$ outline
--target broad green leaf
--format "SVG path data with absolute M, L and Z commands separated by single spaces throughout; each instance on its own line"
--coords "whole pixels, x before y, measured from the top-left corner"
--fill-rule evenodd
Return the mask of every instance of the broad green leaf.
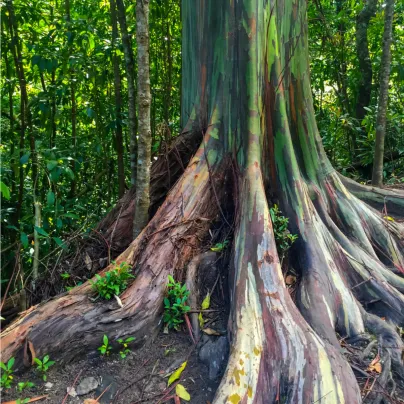
M 51 171 L 56 167 L 57 167 L 58 163 L 56 160 L 52 160 L 48 162 L 47 164 L 47 168 L 50 172 Z
M 177 370 L 172 373 L 168 380 L 168 386 L 169 386 L 174 382 L 179 379 L 181 375 L 187 364 L 187 361 L 186 361 L 182 363 L 182 364 Z
M 79 219 L 79 216 L 75 214 L 71 213 L 66 213 L 60 216 L 72 218 L 75 219 Z
M 24 248 L 27 248 L 29 244 L 29 242 L 28 237 L 26 233 L 21 233 L 20 238 L 22 244 Z
M 64 249 L 67 249 L 67 245 L 59 238 L 57 237 L 53 237 L 53 239 L 56 243 L 56 244 Z
M 75 177 L 75 176 L 72 170 L 68 167 L 66 168 L 65 169 L 66 174 L 70 177 L 69 178 L 73 180 Z
M 48 237 L 49 235 L 45 230 L 37 226 L 34 226 L 34 227 L 38 234 L 42 235 L 43 236 Z
M 47 196 L 47 202 L 48 206 L 50 206 L 54 205 L 55 201 L 55 195 L 53 191 L 49 190 Z
M 108 345 L 108 339 L 107 335 L 104 335 L 103 337 L 103 341 L 104 345 Z
M 182 399 L 186 401 L 190 401 L 190 395 L 184 386 L 180 384 L 177 384 L 176 387 L 176 395 Z
M 20 163 L 22 164 L 26 164 L 28 161 L 30 156 L 30 152 L 29 152 L 25 154 L 20 158 Z
M 9 200 L 10 198 L 10 191 L 8 187 L 1 181 L 0 182 L 0 189 L 1 193 L 5 199 Z

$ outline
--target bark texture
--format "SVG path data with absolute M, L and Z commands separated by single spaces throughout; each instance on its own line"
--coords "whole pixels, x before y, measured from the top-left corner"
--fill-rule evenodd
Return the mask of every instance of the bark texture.
M 192 283 L 191 276 L 184 277 L 184 268 L 201 249 L 212 220 L 223 220 L 221 205 L 229 195 L 235 203 L 235 231 L 230 269 L 231 311 L 228 330 L 232 346 L 226 370 L 213 403 L 358 403 L 362 401 L 358 384 L 340 349 L 339 338 L 356 338 L 367 332 L 375 335 L 381 350 L 384 373 L 392 370 L 403 376 L 402 342 L 395 327 L 404 325 L 404 231 L 401 224 L 384 219 L 390 208 L 402 216 L 404 194 L 354 186 L 334 171 L 325 154 L 316 125 L 309 79 L 306 1 L 240 0 L 236 2 L 218 2 L 214 0 L 195 2 L 184 0 L 182 4 L 183 32 L 183 110 L 188 112 L 193 130 L 204 134 L 201 146 L 185 172 L 148 225 L 117 261 L 129 261 L 138 277 L 122 295 L 123 309 L 89 301 L 90 287 L 86 284 L 57 299 L 28 311 L 2 334 L 2 349 L 5 360 L 14 354 L 21 360 L 25 340 L 33 342 L 37 354 L 49 353 L 63 362 L 84 351 L 95 349 L 105 332 L 111 339 L 133 334 L 139 341 L 156 330 L 168 273 Z M 290 230 L 298 236 L 293 255 L 293 266 L 299 274 L 296 301 L 291 299 L 283 279 L 269 212 L 268 195 L 277 195 L 283 212 L 289 217 Z M 361 200 L 373 200 L 378 211 Z M 226 186 L 225 178 L 233 178 L 231 186 Z
M 367 32 L 370 21 L 376 14 L 377 4 L 377 0 L 366 0 L 363 8 L 356 18 L 356 46 L 357 54 L 361 76 L 358 91 L 358 96 L 356 106 L 356 118 L 360 121 L 362 121 L 366 114 L 365 107 L 368 107 L 371 97 L 373 73 L 371 60 L 370 58 L 368 40 L 368 34 Z
M 137 145 L 136 136 L 137 132 L 136 103 L 135 74 L 134 57 L 132 47 L 132 40 L 127 27 L 125 5 L 123 0 L 116 0 L 118 14 L 118 18 L 122 40 L 126 69 L 128 96 L 128 127 L 130 142 L 130 156 L 131 178 L 131 185 L 134 186 L 136 182 L 136 149 Z
M 150 80 L 149 45 L 149 0 L 137 0 L 136 7 L 137 41 L 138 82 L 138 123 L 139 132 L 137 152 L 136 193 L 136 198 L 133 231 L 133 237 L 136 238 L 147 224 L 149 216 L 148 214 L 150 202 L 150 177 L 151 155 L 151 103 Z
M 123 133 L 122 124 L 122 106 L 121 83 L 120 63 L 120 59 L 117 55 L 116 52 L 118 36 L 118 28 L 117 19 L 116 4 L 114 0 L 110 0 L 110 7 L 112 31 L 112 39 L 113 53 L 112 58 L 114 73 L 114 86 L 115 108 L 115 120 L 116 124 L 115 135 L 115 139 L 117 155 L 118 181 L 118 195 L 120 199 L 125 194 L 125 181 L 124 158 Z
M 383 171 L 384 147 L 386 132 L 386 119 L 388 99 L 388 95 L 391 61 L 391 48 L 394 12 L 394 0 L 386 0 L 385 17 L 383 38 L 381 64 L 380 77 L 380 81 L 376 127 L 376 138 L 372 178 L 372 185 L 379 187 L 383 186 Z

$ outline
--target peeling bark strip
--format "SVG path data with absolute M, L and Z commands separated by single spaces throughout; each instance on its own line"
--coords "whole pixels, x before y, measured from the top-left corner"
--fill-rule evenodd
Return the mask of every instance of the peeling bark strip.
M 138 85 L 138 126 L 139 132 L 137 154 L 136 185 L 136 197 L 133 233 L 134 240 L 138 236 L 143 228 L 147 225 L 150 200 L 151 133 L 151 123 L 150 118 L 151 104 L 150 81 L 149 46 L 149 0 L 137 0 L 136 7 L 137 41 Z
M 229 325 L 232 347 L 227 368 L 213 403 L 289 403 L 355 404 L 361 402 L 360 389 L 350 368 L 342 355 L 337 334 L 349 338 L 368 332 L 375 335 L 382 350 L 382 363 L 391 363 L 391 369 L 403 376 L 402 342 L 394 327 L 404 325 L 404 230 L 401 224 L 384 219 L 387 208 L 402 216 L 404 194 L 354 185 L 336 173 L 326 157 L 316 125 L 309 78 L 306 2 L 302 0 L 246 0 L 230 1 L 202 0 L 198 2 L 183 0 L 182 5 L 183 31 L 183 111 L 191 111 L 191 121 L 205 135 L 197 154 L 152 220 L 118 260 L 129 262 L 136 270 L 137 278 L 121 297 L 124 308 L 111 308 L 108 304 L 91 302 L 88 298 L 91 288 L 86 284 L 53 301 L 32 309 L 1 335 L 4 361 L 14 354 L 20 360 L 25 338 L 32 341 L 38 354 L 50 353 L 52 357 L 68 360 L 76 355 L 96 348 L 103 334 L 107 332 L 111 339 L 133 334 L 139 341 L 156 330 L 168 274 L 179 274 L 201 246 L 211 220 L 218 219 L 223 195 L 233 190 L 237 214 L 231 280 L 231 316 Z M 295 268 L 302 278 L 297 291 L 297 305 L 292 301 L 285 286 L 279 263 L 266 196 L 268 189 L 280 198 L 282 211 L 289 217 L 290 230 L 299 236 L 294 248 Z M 239 174 L 232 187 L 227 189 L 220 180 L 229 175 L 228 159 Z M 373 203 L 379 211 L 367 205 L 362 199 Z

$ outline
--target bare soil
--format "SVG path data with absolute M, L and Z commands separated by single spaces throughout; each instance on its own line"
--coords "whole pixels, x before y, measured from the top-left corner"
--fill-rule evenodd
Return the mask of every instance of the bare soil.
M 107 390 L 100 402 L 111 403 L 158 403 L 167 387 L 168 375 L 185 361 L 189 361 L 182 374 L 180 383 L 185 386 L 191 397 L 191 402 L 197 404 L 205 404 L 211 402 L 220 380 L 210 381 L 208 377 L 208 368 L 198 360 L 197 351 L 194 347 L 189 337 L 185 332 L 171 332 L 167 335 L 160 333 L 156 339 L 145 344 L 142 348 L 132 351 L 125 359 L 121 359 L 118 353 L 112 353 L 110 357 L 105 358 L 98 356 L 92 359 L 85 359 L 74 362 L 63 367 L 55 366 L 48 371 L 47 381 L 54 385 L 47 391 L 44 382 L 35 370 L 29 370 L 20 376 L 15 375 L 15 387 L 18 382 L 31 381 L 36 386 L 19 394 L 13 386 L 9 391 L 3 391 L 1 403 L 19 398 L 31 398 L 47 394 L 47 398 L 38 402 L 61 404 L 66 394 L 67 388 L 72 386 L 77 377 L 76 388 L 80 383 L 80 381 L 89 376 L 106 379 L 108 384 L 112 382 L 109 395 Z M 74 398 L 69 395 L 64 403 L 82 403 L 87 398 L 97 398 L 98 391 Z M 110 395 L 114 396 L 111 401 Z

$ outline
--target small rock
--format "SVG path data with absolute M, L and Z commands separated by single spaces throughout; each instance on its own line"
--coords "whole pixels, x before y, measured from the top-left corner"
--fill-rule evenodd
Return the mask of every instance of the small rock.
M 76 388 L 71 387 L 67 387 L 67 392 L 69 395 L 69 396 L 73 397 L 77 397 L 77 393 L 75 389 Z
M 100 376 L 101 382 L 100 384 L 97 388 L 95 392 L 95 396 L 97 397 L 101 396 L 99 400 L 99 404 L 108 404 L 112 402 L 115 397 L 116 394 L 118 389 L 118 386 L 113 377 L 109 375 L 102 375 Z
M 45 388 L 46 390 L 50 390 L 53 386 L 53 383 L 49 382 L 45 383 Z
M 222 370 L 227 358 L 229 350 L 229 346 L 227 338 L 228 337 L 222 336 L 218 338 L 210 338 L 201 348 L 199 352 L 199 356 L 200 360 L 206 364 L 209 368 L 209 380 L 215 380 L 219 376 Z
M 99 384 L 95 377 L 87 377 L 82 380 L 78 386 L 76 390 L 77 395 L 81 396 L 86 394 L 96 389 Z

